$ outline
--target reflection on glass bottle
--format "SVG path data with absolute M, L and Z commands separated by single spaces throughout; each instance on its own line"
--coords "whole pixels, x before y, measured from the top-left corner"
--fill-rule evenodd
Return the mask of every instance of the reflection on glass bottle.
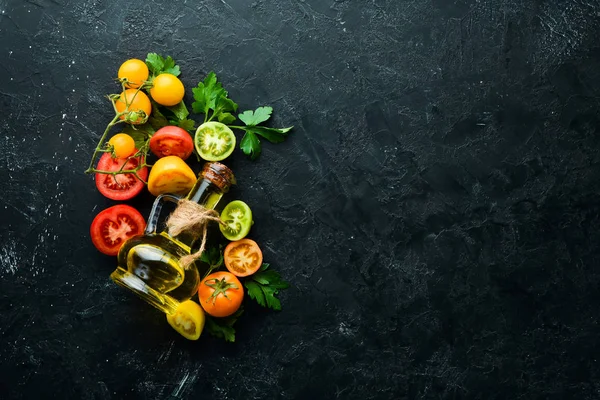
M 196 293 L 200 279 L 210 266 L 199 260 L 186 267 L 180 263 L 180 258 L 191 253 L 191 246 L 195 238 L 185 234 L 173 237 L 166 231 L 156 232 L 159 215 L 164 201 L 179 202 L 179 197 L 172 195 L 161 195 L 155 200 L 144 234 L 131 238 L 123 244 L 118 255 L 118 267 L 111 275 L 111 279 L 121 286 L 131 290 L 147 302 L 164 312 L 170 314 L 174 313 L 179 303 L 189 299 Z M 200 177 L 186 198 L 199 204 L 208 209 L 214 209 L 223 195 L 235 181 L 232 171 L 222 163 L 206 163 Z

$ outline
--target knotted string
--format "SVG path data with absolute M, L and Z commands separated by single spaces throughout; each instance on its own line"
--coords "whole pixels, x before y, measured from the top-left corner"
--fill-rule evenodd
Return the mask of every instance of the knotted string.
M 192 201 L 185 199 L 178 201 L 178 205 L 168 218 L 166 224 L 169 235 L 175 237 L 182 233 L 188 234 L 195 238 L 202 237 L 200 248 L 194 253 L 184 256 L 180 260 L 180 264 L 185 268 L 200 258 L 205 248 L 207 237 L 208 222 L 213 221 L 223 224 L 223 222 L 219 217 L 219 213 L 214 210 L 206 208 Z

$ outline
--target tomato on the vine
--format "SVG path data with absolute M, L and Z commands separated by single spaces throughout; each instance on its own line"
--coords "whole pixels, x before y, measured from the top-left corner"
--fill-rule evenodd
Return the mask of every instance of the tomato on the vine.
M 118 78 L 122 79 L 126 78 L 127 80 L 126 87 L 131 88 L 138 88 L 141 84 L 148 79 L 149 74 L 149 70 L 147 66 L 144 61 L 137 59 L 129 59 L 123 63 L 120 67 L 118 71 Z
M 143 111 L 148 116 L 150 115 L 152 108 L 150 100 L 145 93 L 137 89 L 128 89 L 121 93 L 120 97 L 115 101 L 116 111 L 120 113 L 127 110 L 127 104 L 129 104 L 128 112 L 136 112 Z M 144 122 L 141 115 L 132 121 L 128 121 L 134 124 L 138 124 Z M 127 115 L 122 115 L 120 118 L 124 120 Z
M 117 255 L 122 244 L 128 239 L 132 237 L 143 233 L 146 225 L 144 218 L 139 212 L 131 206 L 121 204 L 110 207 L 100 212 L 93 220 L 90 227 L 90 236 L 95 247 L 104 254 L 112 256 Z
M 149 142 L 150 150 L 159 158 L 173 155 L 185 160 L 190 156 L 194 148 L 194 143 L 189 133 L 180 127 L 174 126 L 165 126 L 156 131 Z
M 136 171 L 139 179 L 133 173 L 115 174 L 117 175 L 97 173 L 95 179 L 98 190 L 106 197 L 113 200 L 127 200 L 132 198 L 141 192 L 145 185 L 140 179 L 145 180 L 148 176 L 148 168 L 145 166 Z M 97 169 L 100 170 L 112 172 L 135 169 L 139 166 L 143 159 L 142 157 L 125 159 L 118 158 L 114 158 L 108 153 L 104 153 L 98 162 Z
M 182 101 L 185 91 L 183 83 L 174 75 L 166 73 L 162 73 L 155 77 L 152 82 L 152 87 L 150 90 L 150 94 L 154 101 L 163 106 L 173 106 Z
M 112 145 L 114 153 L 118 158 L 126 158 L 136 153 L 136 151 L 134 139 L 129 135 L 124 133 L 119 133 L 115 135 L 108 141 L 109 145 Z
M 211 274 L 202 280 L 199 286 L 198 293 L 201 306 L 209 315 L 216 317 L 225 317 L 233 314 L 240 308 L 244 295 L 243 287 L 237 277 L 229 272 L 220 271 Z

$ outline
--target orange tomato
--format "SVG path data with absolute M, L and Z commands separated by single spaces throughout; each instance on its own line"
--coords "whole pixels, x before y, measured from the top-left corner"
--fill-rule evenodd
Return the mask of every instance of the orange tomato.
M 213 273 L 204 278 L 199 286 L 198 294 L 201 306 L 209 315 L 216 317 L 226 317 L 233 314 L 240 308 L 244 295 L 244 291 L 242 285 L 235 275 L 222 271 Z
M 155 196 L 166 193 L 177 194 L 187 194 L 192 188 L 197 180 L 196 176 L 191 168 L 180 158 L 176 156 L 167 156 L 156 161 L 151 170 L 148 180 L 148 190 Z
M 145 93 L 136 89 L 128 89 L 121 93 L 120 97 L 115 102 L 116 109 L 119 113 L 127 111 L 130 112 L 136 112 L 143 111 L 148 117 L 150 114 L 152 109 L 150 100 Z M 133 124 L 140 124 L 143 120 L 142 116 L 140 116 L 133 121 L 129 121 Z M 127 114 L 120 116 L 121 120 L 126 118 Z
M 227 245 L 224 252 L 224 260 L 226 267 L 230 272 L 239 277 L 245 277 L 253 274 L 261 267 L 263 260 L 262 252 L 257 243 L 250 239 L 243 239 L 241 240 L 232 242 Z
M 126 87 L 131 88 L 138 88 L 143 82 L 147 80 L 149 75 L 149 71 L 147 66 L 142 60 L 136 59 L 129 59 L 123 63 L 120 67 L 118 71 L 118 78 L 122 79 L 126 78 L 128 83 L 126 83 Z
M 184 85 L 176 76 L 166 73 L 157 75 L 153 80 L 150 92 L 151 97 L 159 104 L 166 106 L 173 106 L 182 101 L 185 93 Z
M 126 158 L 134 154 L 136 151 L 134 139 L 130 135 L 123 133 L 118 133 L 111 138 L 108 143 L 113 146 L 113 151 L 117 158 Z

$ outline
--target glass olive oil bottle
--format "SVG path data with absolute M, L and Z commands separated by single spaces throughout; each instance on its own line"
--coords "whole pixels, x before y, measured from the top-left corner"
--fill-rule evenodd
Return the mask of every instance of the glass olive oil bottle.
M 110 276 L 115 283 L 132 291 L 144 300 L 167 314 L 173 314 L 180 302 L 190 299 L 197 291 L 201 276 L 208 270 L 209 265 L 199 260 L 186 267 L 180 263 L 180 258 L 191 253 L 191 247 L 195 239 L 185 233 L 173 238 L 167 231 L 157 232 L 158 219 L 164 201 L 179 202 L 179 197 L 173 195 L 165 194 L 157 197 L 153 205 L 144 234 L 132 237 L 123 244 L 118 254 L 118 267 Z M 186 198 L 199 204 L 208 209 L 214 209 L 221 198 L 235 182 L 233 172 L 222 163 L 206 163 L 198 180 Z

